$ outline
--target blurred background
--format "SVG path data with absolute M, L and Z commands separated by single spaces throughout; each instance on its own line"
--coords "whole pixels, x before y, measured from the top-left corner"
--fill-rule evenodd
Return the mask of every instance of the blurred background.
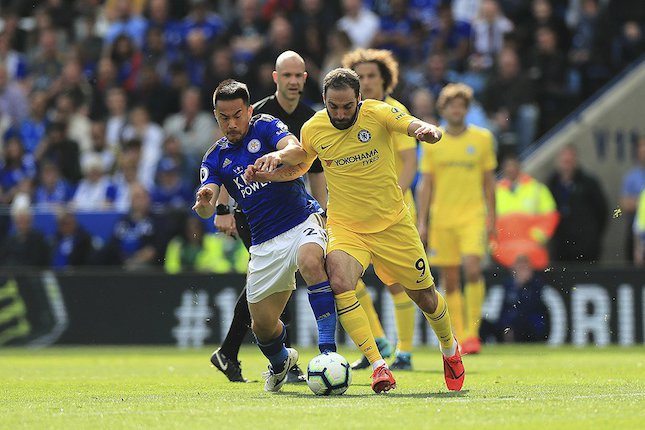
M 254 102 L 276 91 L 271 76 L 277 55 L 290 48 L 304 56 L 309 76 L 302 98 L 314 108 L 321 108 L 321 77 L 339 65 L 344 54 L 359 46 L 391 49 L 400 63 L 400 79 L 393 96 L 407 106 L 414 116 L 436 123 L 442 122 L 434 104 L 438 94 L 450 82 L 464 82 L 474 89 L 475 99 L 466 121 L 490 129 L 496 137 L 500 181 L 513 174 L 505 162 L 509 156 L 516 156 L 514 168 L 547 185 L 560 220 L 551 236 L 538 238 L 550 252 L 549 266 L 539 270 L 538 295 L 544 307 L 538 310 L 549 322 L 538 340 L 554 343 L 643 343 L 645 298 L 645 207 L 639 212 L 639 202 L 645 201 L 645 60 L 645 3 L 641 0 L 191 0 L 187 1 L 151 0 L 0 0 L 0 344 L 103 343 L 177 343 L 181 347 L 219 341 L 230 320 L 236 295 L 243 284 L 248 256 L 241 242 L 215 233 L 212 220 L 202 221 L 190 213 L 202 155 L 221 134 L 212 113 L 211 93 L 221 80 L 232 77 L 248 84 Z M 482 337 L 491 341 L 504 341 L 498 325 L 512 285 L 534 279 L 533 267 L 510 267 L 490 258 L 487 271 L 488 291 Z M 383 295 L 377 277 L 367 275 L 389 336 L 396 337 L 388 295 Z M 307 306 L 301 306 L 295 323 L 299 343 L 310 344 L 315 332 Z M 433 343 L 420 320 L 416 343 Z M 581 174 L 586 179 L 573 188 L 561 186 Z

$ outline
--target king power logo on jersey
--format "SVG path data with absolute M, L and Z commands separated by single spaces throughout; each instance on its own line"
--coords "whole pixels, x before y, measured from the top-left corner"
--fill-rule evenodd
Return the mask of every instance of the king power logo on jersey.
M 269 185 L 272 182 L 252 182 L 248 183 L 244 178 L 243 174 L 244 172 L 244 168 L 240 166 L 236 166 L 232 171 L 239 176 L 233 177 L 233 181 L 235 185 L 240 192 L 243 198 L 249 197 L 251 195 L 256 191 Z

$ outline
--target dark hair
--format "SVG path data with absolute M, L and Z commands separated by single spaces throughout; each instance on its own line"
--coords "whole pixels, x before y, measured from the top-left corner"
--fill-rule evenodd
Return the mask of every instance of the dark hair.
M 358 75 L 353 70 L 345 68 L 336 68 L 328 73 L 325 77 L 323 83 L 323 95 L 326 95 L 329 88 L 338 90 L 346 88 L 350 88 L 354 90 L 355 96 L 358 98 L 360 91 L 360 81 Z
M 383 90 L 386 96 L 392 93 L 398 83 L 399 67 L 392 51 L 383 49 L 357 49 L 343 56 L 342 63 L 343 67 L 349 68 L 355 70 L 357 65 L 372 63 L 376 65 L 383 80 Z
M 214 91 L 213 98 L 214 107 L 219 100 L 232 100 L 241 99 L 246 107 L 250 106 L 250 97 L 247 85 L 241 82 L 232 79 L 228 79 L 221 82 Z

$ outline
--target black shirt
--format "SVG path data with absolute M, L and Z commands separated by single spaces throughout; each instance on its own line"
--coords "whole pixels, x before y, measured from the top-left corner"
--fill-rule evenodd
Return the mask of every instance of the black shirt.
M 292 133 L 299 139 L 302 126 L 316 113 L 313 109 L 301 102 L 299 102 L 295 110 L 290 114 L 283 109 L 278 102 L 275 93 L 253 104 L 254 114 L 258 114 L 262 113 L 271 115 L 279 119 L 284 122 Z M 320 160 L 316 158 L 308 172 L 317 173 L 321 173 L 323 170 Z

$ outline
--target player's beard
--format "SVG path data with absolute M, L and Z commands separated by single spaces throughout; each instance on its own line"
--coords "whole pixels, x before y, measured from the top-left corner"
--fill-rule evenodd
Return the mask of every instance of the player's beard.
M 353 125 L 356 120 L 358 113 L 358 105 L 357 107 L 354 114 L 350 119 L 339 121 L 332 118 L 328 111 L 327 111 L 330 121 L 334 127 L 340 130 L 344 130 L 349 128 Z

